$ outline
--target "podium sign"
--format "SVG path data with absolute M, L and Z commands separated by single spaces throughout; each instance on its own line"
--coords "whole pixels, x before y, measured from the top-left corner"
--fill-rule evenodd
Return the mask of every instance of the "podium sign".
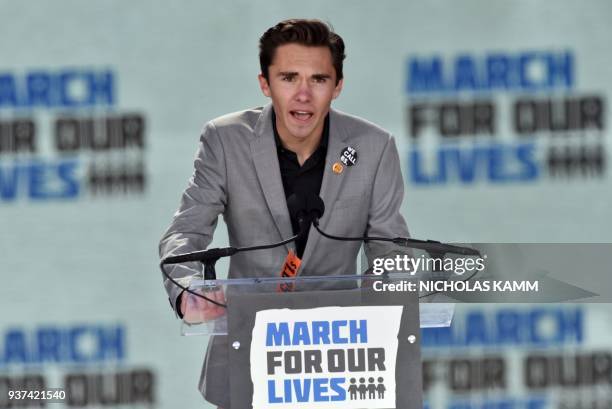
M 418 295 L 395 297 L 374 292 L 370 287 L 344 290 L 302 291 L 288 293 L 268 292 L 242 292 L 228 296 L 228 333 L 231 409 L 348 408 L 422 408 L 422 393 Z
M 252 402 L 253 408 L 310 408 L 314 403 L 321 407 L 338 407 L 337 403 L 342 402 L 342 408 L 362 408 L 366 403 L 368 408 L 384 408 L 395 407 L 396 396 L 395 370 L 402 306 L 355 306 L 351 307 L 323 307 L 299 310 L 279 309 L 264 310 L 256 313 L 250 349 L 250 372 L 254 392 Z

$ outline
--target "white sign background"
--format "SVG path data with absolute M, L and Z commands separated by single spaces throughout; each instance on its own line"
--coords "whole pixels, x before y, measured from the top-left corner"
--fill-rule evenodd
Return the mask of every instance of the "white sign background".
M 301 310 L 277 309 L 261 311 L 256 314 L 255 325 L 253 330 L 250 359 L 251 365 L 251 377 L 254 391 L 252 403 L 254 409 L 314 408 L 318 409 L 347 408 L 384 408 L 395 407 L 395 362 L 397 354 L 398 336 L 402 310 L 401 306 L 366 306 L 361 307 L 325 307 Z M 372 373 L 342 372 L 326 372 L 325 358 L 322 365 L 324 372 L 313 374 L 287 375 L 278 367 L 274 375 L 267 375 L 267 351 L 308 350 L 321 350 L 324 358 L 328 349 L 369 348 L 379 348 L 385 346 L 385 371 Z M 348 388 L 350 378 L 369 377 L 383 377 L 386 389 L 384 399 L 366 400 L 351 400 L 348 392 L 344 401 L 330 402 L 280 403 L 268 404 L 268 380 L 273 380 L 280 386 L 285 379 L 346 377 L 347 381 L 344 386 Z M 312 321 L 322 321 L 330 322 L 337 320 L 367 320 L 367 343 L 311 345 L 298 345 L 266 347 L 266 331 L 268 323 L 288 322 L 290 335 L 296 322 L 305 321 L 310 325 Z

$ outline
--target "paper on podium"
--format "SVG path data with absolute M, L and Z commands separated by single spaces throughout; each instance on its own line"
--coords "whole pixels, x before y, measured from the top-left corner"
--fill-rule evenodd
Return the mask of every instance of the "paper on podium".
M 451 303 L 420 303 L 419 308 L 420 328 L 429 328 L 450 327 L 454 313 L 455 304 Z

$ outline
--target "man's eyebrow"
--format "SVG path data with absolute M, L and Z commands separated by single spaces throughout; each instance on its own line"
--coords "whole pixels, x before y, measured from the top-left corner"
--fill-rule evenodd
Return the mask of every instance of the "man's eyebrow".
M 331 75 L 327 74 L 315 74 L 311 76 L 313 77 L 311 78 L 318 79 L 330 79 L 331 77 Z
M 277 76 L 295 76 L 299 74 L 296 72 L 282 71 L 277 74 Z

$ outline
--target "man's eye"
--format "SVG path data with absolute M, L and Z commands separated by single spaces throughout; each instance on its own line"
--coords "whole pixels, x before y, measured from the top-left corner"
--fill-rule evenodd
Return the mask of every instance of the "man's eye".
M 325 83 L 327 79 L 325 78 L 314 78 L 314 82 L 317 83 Z
M 293 76 L 284 76 L 280 79 L 282 79 L 282 81 L 286 81 L 290 82 L 294 80 L 295 77 Z

